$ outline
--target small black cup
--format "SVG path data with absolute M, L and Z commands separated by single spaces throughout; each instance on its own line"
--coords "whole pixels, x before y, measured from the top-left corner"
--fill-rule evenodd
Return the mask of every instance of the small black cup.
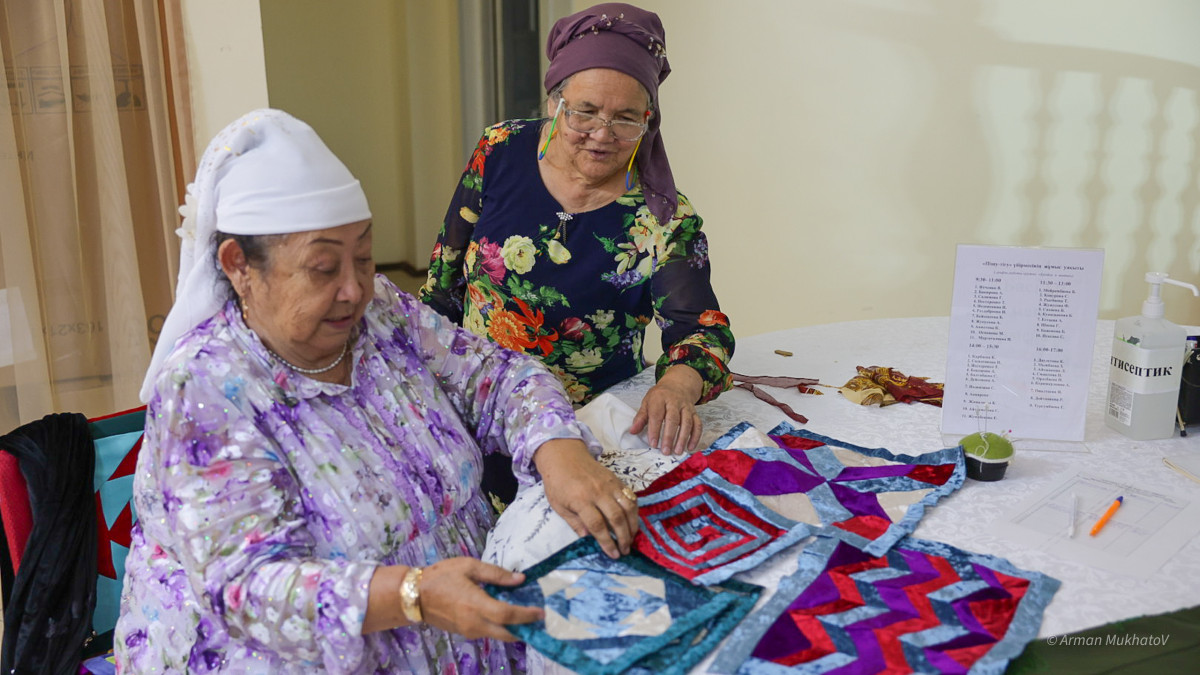
M 980 481 L 997 481 L 1003 478 L 1009 463 L 1009 459 L 988 461 L 966 452 L 965 456 L 967 477 Z

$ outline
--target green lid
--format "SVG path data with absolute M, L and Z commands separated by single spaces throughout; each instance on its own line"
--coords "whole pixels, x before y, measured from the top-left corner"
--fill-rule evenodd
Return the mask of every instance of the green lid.
M 1011 459 L 1014 451 L 1011 441 L 1004 437 L 990 432 L 981 432 L 966 436 L 959 442 L 965 452 L 982 460 L 996 462 Z

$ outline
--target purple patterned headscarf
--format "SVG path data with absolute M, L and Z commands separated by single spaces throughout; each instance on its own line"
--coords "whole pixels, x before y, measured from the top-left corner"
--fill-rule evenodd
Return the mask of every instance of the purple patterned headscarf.
M 640 180 L 648 208 L 664 225 L 673 217 L 677 207 L 678 197 L 660 130 L 662 115 L 657 89 L 670 72 L 665 47 L 665 32 L 658 16 L 654 13 L 623 3 L 603 3 L 558 20 L 549 34 L 545 51 L 550 62 L 544 81 L 547 93 L 574 73 L 593 68 L 608 68 L 627 74 L 643 85 L 649 93 L 656 108 L 638 152 L 637 162 Z

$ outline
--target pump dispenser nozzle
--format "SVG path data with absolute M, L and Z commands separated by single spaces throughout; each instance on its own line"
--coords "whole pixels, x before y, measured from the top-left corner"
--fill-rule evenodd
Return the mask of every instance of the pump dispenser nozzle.
M 1142 309 L 1142 316 L 1149 318 L 1162 318 L 1164 314 L 1164 304 L 1161 297 L 1161 284 L 1165 283 L 1190 289 L 1195 296 L 1200 296 L 1200 292 L 1195 285 L 1170 279 L 1166 273 L 1149 272 L 1145 276 L 1145 281 L 1151 285 L 1150 294 L 1144 302 Z

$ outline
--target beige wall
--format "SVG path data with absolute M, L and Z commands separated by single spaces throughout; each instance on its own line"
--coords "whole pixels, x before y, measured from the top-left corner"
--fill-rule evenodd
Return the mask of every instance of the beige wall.
M 465 161 L 460 149 L 456 3 L 450 2 L 363 0 L 336 3 L 325 0 L 182 0 L 191 80 L 197 153 L 202 152 L 213 135 L 242 113 L 267 105 L 287 110 L 312 125 L 363 182 L 375 217 L 375 255 L 379 262 L 405 262 L 424 267 L 453 187 Z
M 664 134 L 679 184 L 704 216 L 712 247 L 715 286 L 740 335 L 748 335 L 796 325 L 888 316 L 935 315 L 948 313 L 955 243 L 1095 247 L 1107 250 L 1101 316 L 1111 318 L 1138 312 L 1144 292 L 1143 271 L 1160 271 L 1200 284 L 1200 65 L 1200 3 L 1188 0 L 812 0 L 643 0 L 664 18 L 673 73 L 663 88 Z M 395 185 L 398 212 L 414 204 L 413 233 L 396 235 L 395 250 L 420 262 L 462 163 L 457 143 L 418 123 L 418 114 L 455 116 L 456 93 L 438 87 L 455 73 L 453 4 L 407 0 L 394 10 L 410 23 L 382 31 L 408 40 L 381 63 L 362 45 L 342 44 L 370 67 L 339 72 L 346 85 L 372 78 L 406 81 L 396 100 L 367 86 L 370 95 L 328 98 L 331 120 L 401 120 L 408 109 L 410 130 L 395 129 L 400 150 L 380 148 L 363 178 L 378 213 L 387 186 Z M 249 81 L 239 89 L 197 91 L 197 109 L 242 108 L 253 95 Z M 1200 324 L 1200 301 L 1170 288 L 1167 317 L 1181 323 Z M 384 0 L 335 3 L 342 14 Z M 292 0 L 286 7 L 316 7 L 324 2 Z M 252 36 L 229 48 L 252 52 Z M 253 54 L 245 55 L 249 80 L 255 80 Z M 331 25 L 352 26 L 352 17 L 331 17 Z M 340 38 L 378 34 L 365 26 Z M 205 24 L 213 31 L 233 23 L 225 18 Z M 431 25 L 441 28 L 413 28 L 414 15 Z M 208 137 L 231 115 L 196 135 Z M 322 57 L 311 42 L 297 46 Z M 227 0 L 215 5 L 251 5 Z
M 260 14 L 257 0 L 181 0 L 185 42 L 187 53 L 197 160 L 213 136 L 231 121 L 251 110 L 267 106 L 268 102 Z
M 374 254 L 379 263 L 405 262 L 425 268 L 451 192 L 465 162 L 460 149 L 456 3 L 450 2 L 363 0 L 336 3 L 325 0 L 262 0 L 263 34 L 271 106 L 289 111 L 312 125 L 362 182 L 374 215 Z
M 1200 4 L 1190 0 L 885 0 L 791 1 L 644 0 L 663 17 L 673 72 L 662 90 L 665 138 L 679 184 L 706 220 L 718 293 L 741 335 L 798 325 L 891 316 L 948 314 L 956 243 L 1105 248 L 1107 252 L 1100 315 L 1109 318 L 1137 313 L 1145 293 L 1144 271 L 1163 271 L 1200 285 L 1200 41 Z M 1200 324 L 1200 300 L 1173 288 L 1167 301 L 1168 317 L 1180 323 Z

